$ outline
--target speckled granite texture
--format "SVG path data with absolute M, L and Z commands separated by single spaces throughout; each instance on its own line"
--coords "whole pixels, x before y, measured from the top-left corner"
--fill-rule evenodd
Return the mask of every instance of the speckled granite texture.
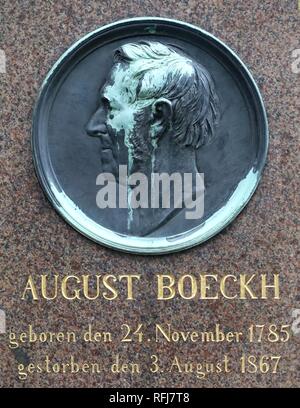
M 292 323 L 292 310 L 300 307 L 297 223 L 299 216 L 299 112 L 299 76 L 291 71 L 292 50 L 299 47 L 299 13 L 296 0 L 265 1 L 257 0 L 218 0 L 86 1 L 72 0 L 58 1 L 0 0 L 0 49 L 5 50 L 7 61 L 7 74 L 0 74 L 1 101 L 0 106 L 0 212 L 1 216 L 0 279 L 0 308 L 6 310 L 8 327 L 21 332 L 32 322 L 35 328 L 79 331 L 91 321 L 99 329 L 113 329 L 126 320 L 129 324 L 144 323 L 147 327 L 156 322 L 169 322 L 182 329 L 207 327 L 211 322 L 221 322 L 222 326 L 234 330 L 244 329 L 253 323 Z M 262 92 L 268 113 L 270 129 L 270 146 L 268 160 L 260 186 L 245 210 L 228 228 L 206 244 L 182 253 L 159 257 L 146 257 L 123 254 L 94 244 L 75 231 L 58 216 L 44 196 L 34 174 L 30 143 L 31 117 L 38 90 L 47 72 L 63 51 L 83 35 L 106 23 L 133 16 L 159 16 L 179 19 L 199 26 L 220 38 L 236 51 L 252 72 Z M 85 345 L 27 346 L 15 351 L 8 349 L 6 336 L 0 334 L 0 386 L 13 387 L 52 387 L 56 386 L 83 387 L 124 387 L 129 386 L 168 387 L 295 387 L 300 386 L 299 337 L 293 336 L 289 344 L 241 345 L 156 345 L 135 343 L 131 345 Z M 194 376 L 174 374 L 154 375 L 146 372 L 139 376 L 103 374 L 95 375 L 32 375 L 25 383 L 18 379 L 16 367 L 19 362 L 33 362 L 45 354 L 59 362 L 71 353 L 78 359 L 108 361 L 112 352 L 118 352 L 130 359 L 139 359 L 145 367 L 154 351 L 161 355 L 164 361 L 176 354 L 187 361 L 218 360 L 225 352 L 235 358 L 243 352 L 261 354 L 283 354 L 281 372 L 276 375 L 243 375 L 234 373 L 228 376 L 214 374 L 201 381 Z M 231 302 L 221 300 L 208 302 L 174 300 L 167 303 L 156 302 L 153 274 L 171 272 L 178 276 L 184 273 L 216 273 L 220 275 L 246 273 L 280 273 L 282 296 L 281 301 Z M 148 283 L 136 302 L 41 302 L 37 304 L 20 300 L 20 294 L 28 274 L 48 273 L 61 275 L 87 273 L 142 273 Z

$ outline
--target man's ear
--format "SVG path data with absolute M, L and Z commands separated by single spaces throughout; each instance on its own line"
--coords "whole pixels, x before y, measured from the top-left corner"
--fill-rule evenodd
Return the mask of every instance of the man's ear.
M 172 104 L 171 101 L 165 98 L 158 98 L 152 105 L 153 125 L 159 128 L 160 133 L 165 131 L 170 126 L 173 112 Z

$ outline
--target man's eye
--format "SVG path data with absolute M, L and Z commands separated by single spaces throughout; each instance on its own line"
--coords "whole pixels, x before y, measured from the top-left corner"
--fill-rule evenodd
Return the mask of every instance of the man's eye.
M 102 103 L 106 109 L 110 109 L 110 103 L 108 99 L 104 97 L 102 97 L 101 100 Z

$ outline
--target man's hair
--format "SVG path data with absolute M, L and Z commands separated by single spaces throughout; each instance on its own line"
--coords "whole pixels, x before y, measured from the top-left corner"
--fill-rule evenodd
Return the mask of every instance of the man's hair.
M 206 69 L 201 65 L 193 61 L 182 53 L 170 47 L 158 42 L 141 42 L 137 43 L 129 43 L 122 46 L 115 52 L 115 61 L 121 63 L 125 62 L 129 64 L 133 78 L 139 81 L 135 97 L 136 101 L 143 100 L 165 98 L 172 102 L 173 114 L 171 120 L 171 128 L 174 133 L 175 142 L 183 146 L 190 146 L 197 148 L 207 143 L 213 138 L 219 115 L 218 99 L 212 78 Z

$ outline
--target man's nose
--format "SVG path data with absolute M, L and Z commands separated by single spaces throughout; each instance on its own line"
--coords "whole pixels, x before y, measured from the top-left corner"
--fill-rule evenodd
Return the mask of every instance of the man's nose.
M 106 134 L 107 132 L 107 128 L 105 124 L 106 114 L 105 116 L 105 111 L 101 108 L 100 108 L 93 114 L 88 123 L 86 126 L 86 130 L 89 136 L 99 136 L 102 134 Z

